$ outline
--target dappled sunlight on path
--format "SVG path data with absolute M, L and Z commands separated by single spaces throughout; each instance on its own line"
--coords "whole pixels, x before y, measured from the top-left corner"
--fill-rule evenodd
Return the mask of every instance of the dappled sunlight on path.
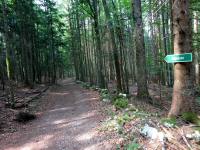
M 56 86 L 53 86 L 42 99 L 42 100 L 46 101 L 48 107 L 41 117 L 32 122 L 30 126 L 26 129 L 9 135 L 5 135 L 0 142 L 1 146 L 0 149 L 5 150 L 46 150 L 44 149 L 53 150 L 87 150 L 92 149 L 99 150 L 112 149 L 108 142 L 108 137 L 101 135 L 99 135 L 96 129 L 101 121 L 102 117 L 99 112 L 98 108 L 92 107 L 92 103 L 98 103 L 98 97 L 96 92 L 84 90 L 69 80 L 65 80 L 60 83 Z

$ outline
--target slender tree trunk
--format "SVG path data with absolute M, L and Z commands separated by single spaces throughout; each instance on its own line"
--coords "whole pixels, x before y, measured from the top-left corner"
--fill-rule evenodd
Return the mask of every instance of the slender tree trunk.
M 162 22 L 162 29 L 163 41 L 163 45 L 165 57 L 167 54 L 167 39 L 166 34 L 167 36 L 166 31 L 166 19 L 165 15 L 166 17 L 164 9 L 161 10 Z M 168 64 L 164 64 L 165 68 L 164 66 L 164 73 L 166 82 L 167 80 L 167 84 L 168 86 L 170 81 L 168 80 L 169 78 L 167 77 L 171 76 L 167 73 L 169 73 L 168 70 Z
M 105 88 L 106 86 L 106 85 L 103 72 L 103 58 L 101 44 L 100 32 L 99 27 L 99 19 L 97 5 L 97 1 L 95 0 L 92 1 L 93 10 L 94 26 L 95 35 L 96 43 L 96 47 L 98 55 L 97 62 L 98 60 L 98 84 L 100 88 Z
M 137 95 L 139 98 L 143 98 L 147 100 L 149 100 L 149 94 L 147 86 L 147 80 L 146 65 L 145 48 L 144 39 L 144 35 L 142 19 L 141 2 L 141 0 L 132 0 L 133 4 L 133 14 L 135 30 L 136 35 L 135 36 L 136 52 L 136 56 L 137 74 L 137 81 L 138 91 Z
M 11 56 L 12 52 L 11 45 L 11 41 L 10 43 L 11 37 L 8 35 L 10 35 L 9 30 L 9 28 L 7 20 L 7 4 L 5 0 L 3 0 L 3 7 L 1 8 L 3 8 L 2 12 L 3 10 L 3 15 L 4 31 L 5 42 L 6 56 L 6 67 L 8 80 L 9 90 L 8 88 L 9 95 L 8 99 L 12 106 L 14 106 L 15 102 L 14 95 L 14 87 L 13 83 L 14 77 L 14 70 Z
M 198 46 L 196 42 L 195 45 L 196 43 L 195 48 L 194 54 L 195 58 L 194 56 L 195 69 L 195 73 L 196 83 L 198 86 L 200 83 L 200 76 L 199 78 L 200 74 L 199 66 L 200 68 L 199 63 L 199 53 L 197 48 Z M 198 32 L 198 20 L 199 22 L 197 12 L 194 12 L 194 34 L 197 34 Z
M 158 66 L 157 53 L 158 55 L 158 48 L 156 44 L 156 38 L 155 31 L 156 25 L 153 25 L 154 21 L 155 23 L 156 18 L 153 13 L 152 4 L 152 0 L 149 0 L 149 12 L 150 16 L 149 20 L 150 28 L 150 35 L 151 39 L 150 42 L 152 54 L 153 64 L 154 68 L 157 68 Z M 153 78 L 154 82 L 157 78 L 158 80 L 159 72 L 156 71 L 156 72 Z M 156 3 L 158 3 L 157 1 Z
M 115 67 L 117 82 L 117 86 L 118 92 L 121 92 L 122 90 L 121 73 L 119 61 L 119 58 L 117 49 L 117 45 L 116 44 L 114 31 L 113 24 L 111 19 L 109 10 L 106 0 L 102 0 L 105 13 L 107 20 L 110 33 L 110 35 L 112 43 L 113 53 L 114 57 Z

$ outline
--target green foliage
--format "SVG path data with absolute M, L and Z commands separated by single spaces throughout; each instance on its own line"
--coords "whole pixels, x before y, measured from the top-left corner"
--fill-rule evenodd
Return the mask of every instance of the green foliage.
M 177 121 L 175 117 L 171 117 L 173 118 L 162 118 L 161 121 L 162 124 L 166 124 L 166 123 L 173 127 L 175 127 L 177 123 Z
M 95 91 L 99 89 L 94 85 L 93 85 L 89 88 Z
M 111 115 L 112 120 L 116 114 L 112 109 L 107 109 L 106 112 L 110 117 Z
M 194 90 L 195 92 L 196 97 L 197 95 L 197 101 L 199 104 L 200 100 L 200 86 L 196 86 Z
M 112 100 L 113 104 L 117 99 L 127 99 L 125 95 L 124 97 L 124 95 L 120 93 L 120 94 L 114 95 L 112 96 Z
M 196 100 L 199 105 L 200 105 L 200 97 L 197 97 Z
M 190 112 L 184 112 L 181 117 L 183 117 L 181 118 L 185 121 L 199 125 L 200 125 L 200 120 L 197 115 L 196 113 Z
M 136 117 L 134 116 L 136 115 L 131 115 L 127 113 L 123 113 L 125 114 L 120 115 L 117 117 L 117 121 L 119 125 L 125 125 L 123 124 L 129 122 Z
M 67 30 L 65 13 L 61 12 L 57 7 L 55 2 L 52 0 L 37 1 L 33 0 L 4 0 L 4 4 L 0 2 L 0 7 L 3 8 L 5 7 L 7 13 L 5 16 L 0 10 L 0 36 L 2 40 L 8 34 L 13 36 L 9 36 L 9 41 L 6 40 L 5 47 L 10 47 L 10 54 L 12 58 L 12 64 L 11 64 L 14 68 L 14 78 L 20 81 L 24 81 L 28 85 L 34 82 L 42 82 L 45 75 L 45 82 L 48 77 L 48 82 L 55 83 L 58 76 L 60 77 L 63 76 L 66 70 L 72 70 L 71 60 L 69 48 L 67 43 L 68 41 L 68 35 Z M 6 22 L 6 26 L 10 29 L 8 30 L 5 29 L 3 22 Z M 0 47 L 3 42 L 0 39 Z M 4 29 L 7 33 L 6 35 Z M 0 61 L 5 61 L 4 59 Z
M 127 147 L 126 150 L 137 150 L 141 147 L 140 146 L 134 139 L 131 143 L 126 146 Z
M 100 94 L 108 94 L 108 89 L 101 89 L 100 92 Z
M 122 135 L 124 132 L 123 126 L 119 126 L 117 131 L 119 135 L 120 133 Z
M 82 82 L 82 84 L 81 84 L 83 88 L 89 89 L 90 88 L 90 84 L 88 83 Z
M 121 147 L 118 143 L 116 146 L 116 150 L 120 150 L 120 146 Z
M 110 96 L 108 89 L 101 89 L 100 91 L 100 95 L 101 99 L 110 99 L 111 98 L 111 94 Z
M 123 109 L 128 107 L 128 99 L 126 98 L 117 98 L 114 103 L 115 107 L 118 109 Z

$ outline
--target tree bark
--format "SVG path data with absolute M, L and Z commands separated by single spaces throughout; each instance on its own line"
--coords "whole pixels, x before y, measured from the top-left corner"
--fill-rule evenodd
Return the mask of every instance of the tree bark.
M 96 47 L 98 55 L 97 61 L 98 63 L 97 62 L 98 66 L 98 86 L 101 88 L 105 88 L 106 86 L 106 85 L 103 72 L 103 58 L 101 44 L 100 34 L 99 25 L 99 19 L 97 6 L 97 2 L 98 1 L 94 0 L 92 2 L 93 13 L 94 25 L 95 36 L 96 42 Z
M 199 70 L 200 72 L 199 67 L 199 54 L 197 46 L 199 45 L 196 44 L 195 46 L 194 57 L 195 55 L 194 59 L 195 63 L 194 61 L 195 65 L 195 72 L 196 84 L 199 85 L 200 81 L 200 76 L 199 78 L 200 73 Z M 198 23 L 199 19 L 198 21 L 198 16 L 197 12 L 194 12 L 194 34 L 197 34 L 198 32 Z
M 144 39 L 144 35 L 142 19 L 141 2 L 141 0 L 132 0 L 133 4 L 133 14 L 135 30 L 136 36 L 135 35 L 136 53 L 136 65 L 138 66 L 137 69 L 137 84 L 138 88 L 137 93 L 138 98 L 142 98 L 146 100 L 149 100 L 149 94 L 147 86 L 147 80 L 146 65 L 145 48 Z
M 112 40 L 112 46 L 114 58 L 115 67 L 117 82 L 117 88 L 118 92 L 122 92 L 122 88 L 121 73 L 119 61 L 118 51 L 117 50 L 117 46 L 116 44 L 114 31 L 113 24 L 111 18 L 110 13 L 106 0 L 102 0 L 103 5 L 106 17 L 108 23 L 108 27 L 110 32 L 111 42 Z
M 168 115 L 169 117 L 181 115 L 184 112 L 189 112 L 194 110 L 194 100 L 191 94 L 192 94 L 192 90 L 191 89 L 193 85 L 192 80 L 191 74 L 192 68 L 192 63 L 175 63 L 174 68 L 174 83 L 173 92 L 172 103 L 171 108 Z M 187 0 L 172 0 L 172 6 L 173 24 L 174 44 L 174 54 L 177 54 L 188 53 L 192 52 L 191 30 L 189 12 L 189 1 Z
M 3 5 L 2 9 L 3 15 L 4 34 L 6 54 L 6 66 L 8 81 L 9 89 L 8 87 L 9 98 L 8 96 L 9 104 L 10 102 L 13 107 L 15 103 L 14 94 L 14 87 L 13 83 L 14 77 L 14 70 L 11 56 L 12 54 L 11 43 L 10 41 L 11 37 L 9 32 L 9 28 L 7 20 L 7 2 L 4 0 L 2 1 Z

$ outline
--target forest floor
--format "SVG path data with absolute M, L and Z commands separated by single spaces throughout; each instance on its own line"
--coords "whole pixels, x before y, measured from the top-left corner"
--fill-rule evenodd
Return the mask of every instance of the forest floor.
M 40 112 L 37 112 L 37 119 L 24 125 L 25 124 L 21 124 L 21 128 L 18 128 L 16 132 L 12 133 L 5 133 L 0 136 L 0 150 L 39 150 L 43 149 L 54 150 L 95 150 L 101 150 L 112 149 L 112 143 L 111 139 L 109 135 L 99 134 L 97 129 L 100 123 L 104 118 L 104 116 L 101 112 L 100 107 L 101 105 L 99 100 L 98 92 L 86 90 L 75 84 L 72 80 L 68 79 L 61 82 L 57 85 L 50 87 L 50 88 L 39 101 L 40 101 Z
M 0 119 L 5 118 L 2 131 L 0 131 L 0 150 L 86 150 L 137 150 L 141 149 L 152 150 L 158 149 L 169 150 L 185 150 L 189 149 L 196 150 L 200 150 L 200 130 L 199 126 L 182 120 L 180 117 L 175 120 L 168 120 L 166 116 L 171 104 L 171 98 L 172 88 L 161 86 L 154 84 L 149 84 L 149 92 L 153 101 L 155 102 L 155 105 L 149 104 L 136 98 L 137 90 L 136 84 L 130 87 L 131 95 L 129 98 L 127 107 L 123 109 L 118 109 L 112 101 L 113 96 L 116 96 L 114 90 L 113 91 L 115 85 L 112 82 L 109 86 L 109 93 L 105 92 L 105 89 L 100 89 L 94 86 L 91 86 L 86 83 L 80 82 L 75 83 L 72 79 L 67 79 L 58 82 L 58 84 L 51 86 L 46 92 L 47 86 L 39 85 L 34 89 L 18 89 L 16 96 L 20 105 L 20 99 L 30 99 L 36 95 L 43 95 L 32 101 L 31 101 L 27 109 L 32 113 L 36 114 L 37 118 L 31 122 L 25 123 L 18 123 L 13 120 L 18 109 L 8 109 L 0 105 L 1 112 Z M 155 139 L 151 139 L 151 136 L 159 136 Z M 150 135 L 146 135 L 148 131 Z M 187 136 L 195 136 L 191 138 Z M 39 91 L 44 91 L 43 94 Z M 143 132 L 145 128 L 145 135 Z M 13 110 L 8 112 L 8 110 Z

